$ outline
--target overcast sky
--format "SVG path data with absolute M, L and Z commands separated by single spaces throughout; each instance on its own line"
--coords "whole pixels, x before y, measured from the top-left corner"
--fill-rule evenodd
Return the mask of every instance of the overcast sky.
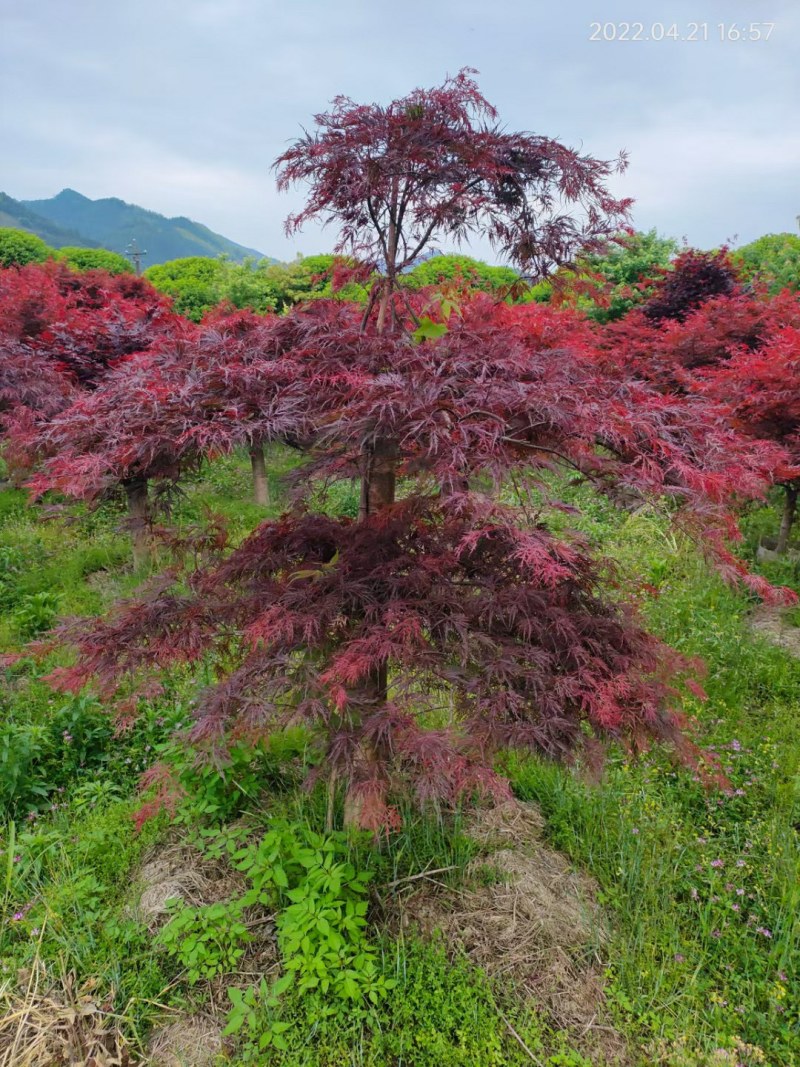
M 287 240 L 281 224 L 300 197 L 276 194 L 270 164 L 314 113 L 340 92 L 360 101 L 387 101 L 419 86 L 433 85 L 465 65 L 478 68 L 481 87 L 507 127 L 551 135 L 604 159 L 628 150 L 631 164 L 614 191 L 635 198 L 634 223 L 706 248 L 727 241 L 747 242 L 766 232 L 797 231 L 800 196 L 800 0 L 602 0 L 543 3 L 531 0 L 82 0 L 0 0 L 0 188 L 19 200 L 48 197 L 69 186 L 92 198 L 115 196 L 168 215 L 187 215 L 232 239 L 281 259 L 330 249 L 335 235 L 312 229 Z M 692 32 L 690 23 L 707 23 L 708 41 L 590 41 L 593 21 L 618 26 L 622 20 L 644 23 L 643 35 Z M 737 27 L 775 23 L 768 41 L 719 40 L 719 22 Z

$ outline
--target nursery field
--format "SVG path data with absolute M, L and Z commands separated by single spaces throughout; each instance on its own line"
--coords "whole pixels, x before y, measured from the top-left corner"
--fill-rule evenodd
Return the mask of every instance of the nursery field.
M 799 1006 L 800 647 L 797 608 L 765 608 L 750 594 L 724 584 L 691 546 L 651 509 L 617 510 L 587 488 L 564 484 L 561 495 L 581 511 L 548 515 L 552 527 L 578 526 L 619 568 L 619 588 L 638 598 L 651 628 L 683 654 L 703 659 L 705 699 L 685 699 L 690 734 L 703 753 L 697 766 L 677 762 L 658 745 L 636 759 L 613 747 L 603 767 L 581 757 L 570 767 L 515 753 L 501 759 L 513 800 L 401 811 L 402 824 L 380 835 L 343 829 L 343 799 L 323 774 L 304 782 L 323 756 L 306 726 L 290 726 L 257 747 L 236 743 L 217 765 L 197 758 L 180 734 L 196 698 L 220 668 L 213 656 L 168 670 L 166 684 L 126 726 L 90 688 L 71 697 L 51 690 L 41 677 L 69 654 L 54 650 L 38 662 L 27 655 L 7 668 L 0 696 L 0 1065 L 283 1064 L 299 1067 L 638 1064 L 790 1067 L 800 1061 Z M 0 638 L 4 651 L 18 651 L 63 615 L 97 613 L 144 580 L 132 570 L 122 510 L 110 503 L 89 514 L 28 505 L 26 493 L 8 487 L 0 493 Z M 248 457 L 240 452 L 203 466 L 173 502 L 172 521 L 186 531 L 210 510 L 225 517 L 235 543 L 286 503 L 284 477 L 295 461 L 288 449 L 267 449 L 271 505 L 252 503 Z M 759 539 L 775 530 L 775 509 L 753 505 L 744 517 L 743 556 L 753 562 Z M 358 509 L 358 487 L 340 481 L 315 503 L 333 515 L 353 517 Z M 790 557 L 761 567 L 767 579 L 800 589 L 800 567 Z M 157 762 L 163 774 L 142 784 L 141 774 Z M 725 786 L 710 781 L 703 764 L 720 770 Z
M 187 258 L 135 276 L 91 254 L 76 265 L 20 231 L 0 231 L 0 1067 L 269 1067 L 791 1067 L 799 1062 L 800 568 L 796 523 L 800 485 L 800 312 L 792 235 L 772 235 L 739 251 L 695 249 L 631 227 L 631 203 L 610 190 L 627 159 L 597 159 L 543 135 L 508 130 L 467 68 L 385 105 L 337 97 L 274 162 L 279 192 L 302 186 L 305 204 L 285 226 L 332 225 L 334 253 L 281 266 Z M 437 251 L 473 238 L 489 242 L 503 267 Z

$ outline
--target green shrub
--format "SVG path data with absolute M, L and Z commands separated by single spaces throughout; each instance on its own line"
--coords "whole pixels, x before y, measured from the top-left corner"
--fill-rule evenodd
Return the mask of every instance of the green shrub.
M 13 624 L 19 636 L 23 641 L 28 640 L 51 628 L 58 614 L 59 599 L 56 593 L 46 590 L 25 595 L 17 605 L 11 615 Z
M 68 246 L 62 246 L 58 251 L 57 258 L 64 260 L 72 269 L 80 271 L 101 270 L 114 275 L 133 272 L 132 263 L 122 254 L 102 248 L 87 248 Z
M 325 1027 L 367 1017 L 396 983 L 384 975 L 377 950 L 366 938 L 367 890 L 368 872 L 356 869 L 347 858 L 350 846 L 346 834 L 320 835 L 301 825 L 276 821 L 262 838 L 242 844 L 238 835 L 229 832 L 208 839 L 211 851 L 227 850 L 234 866 L 247 877 L 251 889 L 239 904 L 276 908 L 276 930 L 285 974 L 269 988 L 265 982 L 255 989 L 230 991 L 232 1009 L 226 1033 L 242 1033 L 242 1062 L 260 1062 L 258 1058 L 267 1047 L 282 1050 L 288 1048 L 284 1022 L 280 1017 L 282 999 L 290 989 L 308 1005 L 306 1024 Z
M 158 942 L 186 970 L 186 979 L 191 985 L 235 970 L 251 937 L 243 920 L 244 902 L 240 900 L 228 903 L 220 902 L 194 909 L 179 901 L 174 908 L 172 917 L 158 935 Z
M 54 250 L 47 245 L 43 240 L 34 234 L 27 231 L 5 227 L 0 227 L 0 267 L 22 266 L 32 263 L 41 263 L 55 255 Z

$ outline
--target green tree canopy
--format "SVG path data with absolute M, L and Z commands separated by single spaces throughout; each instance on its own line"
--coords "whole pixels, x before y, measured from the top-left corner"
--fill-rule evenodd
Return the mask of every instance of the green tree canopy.
M 735 263 L 740 266 L 744 277 L 750 279 L 758 278 L 766 284 L 771 295 L 786 288 L 794 292 L 800 290 L 800 236 L 788 233 L 766 235 L 733 252 L 732 257 Z
M 476 288 L 486 291 L 495 291 L 508 288 L 519 280 L 519 273 L 511 267 L 490 265 L 484 262 L 465 255 L 454 254 L 434 256 L 420 263 L 404 276 L 405 283 L 413 288 L 420 288 L 452 280 L 460 275 Z
M 659 237 L 656 230 L 621 235 L 604 255 L 592 255 L 580 260 L 569 269 L 565 268 L 552 278 L 537 285 L 531 292 L 531 299 L 541 302 L 557 299 L 584 310 L 588 316 L 599 322 L 607 322 L 621 317 L 634 306 L 644 300 L 650 291 L 646 281 L 669 266 L 679 247 L 678 242 L 671 238 Z
M 199 321 L 207 311 L 217 306 L 222 301 L 223 278 L 227 265 L 226 261 L 218 258 L 195 256 L 181 258 L 152 266 L 145 271 L 145 276 L 157 290 L 171 297 L 178 312 L 195 321 Z
M 124 255 L 102 248 L 89 248 L 66 246 L 58 250 L 57 257 L 64 260 L 68 265 L 74 269 L 82 271 L 91 270 L 102 270 L 112 274 L 132 273 L 133 269 L 130 261 Z
M 31 263 L 43 262 L 55 255 L 54 250 L 47 245 L 43 240 L 34 234 L 26 231 L 12 228 L 0 227 L 0 266 L 7 267 L 16 265 L 21 266 Z
M 296 304 L 332 292 L 330 277 L 335 258 L 331 255 L 317 255 L 300 258 L 287 264 L 275 264 L 265 261 L 247 260 L 239 265 L 223 258 L 189 257 L 150 267 L 144 274 L 155 288 L 173 298 L 176 311 L 198 322 L 206 312 L 223 303 L 238 308 L 248 308 L 259 313 L 271 311 L 281 313 Z M 350 298 L 356 295 L 348 292 Z

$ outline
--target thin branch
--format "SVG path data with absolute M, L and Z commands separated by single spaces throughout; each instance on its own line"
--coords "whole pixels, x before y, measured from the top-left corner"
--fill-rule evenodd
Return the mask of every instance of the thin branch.
M 452 865 L 432 870 L 426 870 L 413 875 L 398 879 L 385 884 L 385 889 L 393 889 L 400 885 L 419 880 L 425 878 L 429 878 L 436 874 L 445 873 L 457 869 L 459 865 Z

